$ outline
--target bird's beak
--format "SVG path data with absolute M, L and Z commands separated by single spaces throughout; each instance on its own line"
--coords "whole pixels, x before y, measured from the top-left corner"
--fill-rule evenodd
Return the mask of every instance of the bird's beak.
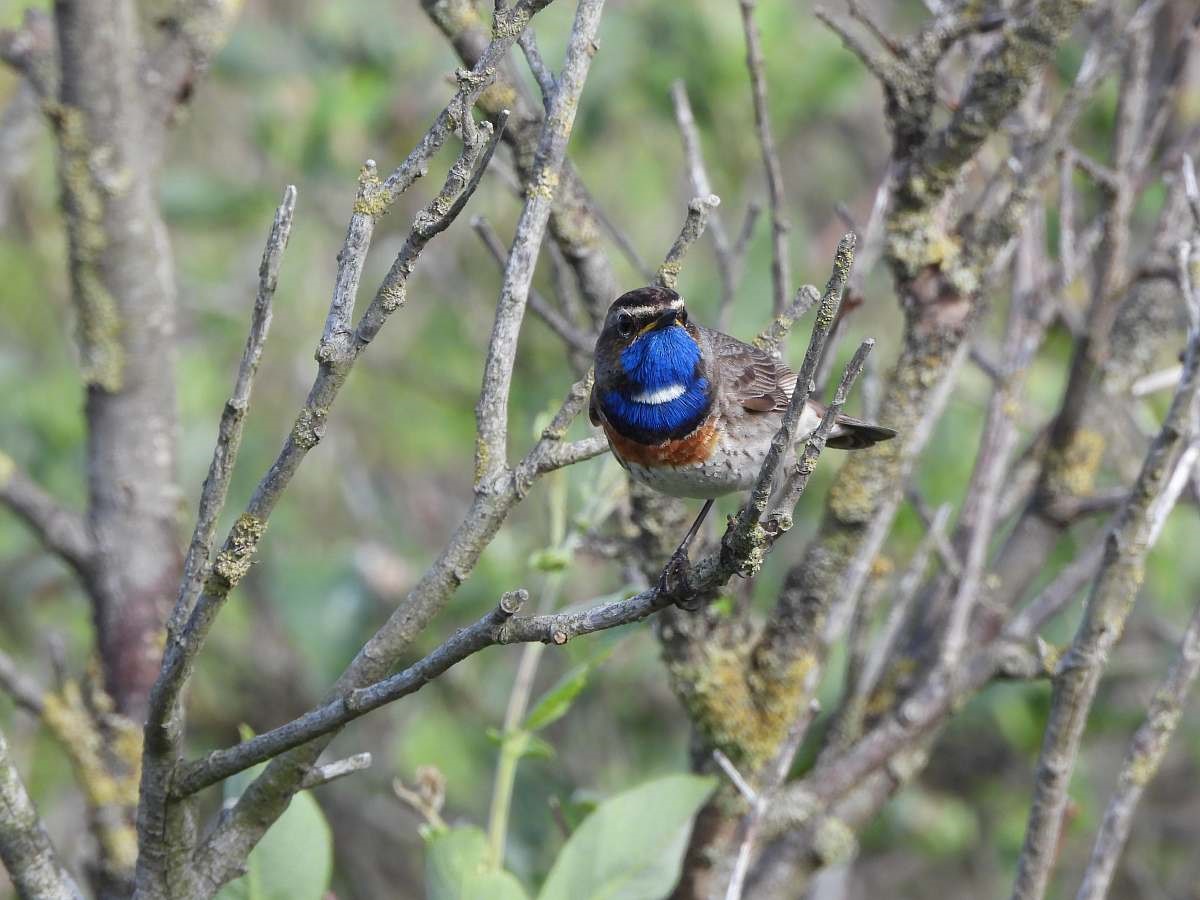
M 670 327 L 678 323 L 677 312 L 674 310 L 667 310 L 641 328 L 637 336 L 640 337 L 652 331 Z
M 654 320 L 650 326 L 650 330 L 655 330 L 667 328 L 677 324 L 678 320 L 677 315 L 677 311 L 673 309 L 668 309 Z

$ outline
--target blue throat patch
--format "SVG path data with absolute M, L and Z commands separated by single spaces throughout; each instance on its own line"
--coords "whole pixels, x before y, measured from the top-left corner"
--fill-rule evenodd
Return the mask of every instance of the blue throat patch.
M 682 437 L 691 431 L 706 417 L 711 405 L 710 382 L 697 372 L 701 349 L 683 327 L 673 326 L 652 331 L 640 337 L 621 353 L 621 363 L 625 376 L 624 383 L 604 394 L 600 400 L 606 417 L 623 435 L 643 443 L 653 444 Z M 637 402 L 633 397 L 679 387 L 685 390 L 672 400 L 660 403 Z

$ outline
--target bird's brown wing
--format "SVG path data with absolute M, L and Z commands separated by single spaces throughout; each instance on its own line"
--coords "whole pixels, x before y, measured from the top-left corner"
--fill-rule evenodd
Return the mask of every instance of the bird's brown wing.
M 721 332 L 709 330 L 708 335 L 724 395 L 747 410 L 755 412 L 781 412 L 787 409 L 797 376 L 787 366 L 764 351 Z

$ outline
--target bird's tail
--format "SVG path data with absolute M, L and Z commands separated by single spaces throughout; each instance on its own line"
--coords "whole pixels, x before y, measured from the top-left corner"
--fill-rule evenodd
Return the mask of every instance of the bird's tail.
M 898 434 L 895 430 L 839 413 L 827 441 L 827 446 L 835 449 L 854 450 L 868 448 L 878 443 L 892 439 Z

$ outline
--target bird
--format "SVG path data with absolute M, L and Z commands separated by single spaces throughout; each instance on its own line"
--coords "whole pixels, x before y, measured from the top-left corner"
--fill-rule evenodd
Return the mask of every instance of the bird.
M 768 352 L 690 320 L 683 296 L 668 287 L 646 286 L 624 293 L 611 304 L 595 345 L 594 380 L 589 402 L 589 421 L 602 428 L 614 457 L 633 479 L 661 493 L 678 498 L 705 500 L 703 507 L 664 573 L 686 569 L 687 549 L 717 497 L 752 488 L 790 402 L 798 376 Z M 825 446 L 853 451 L 895 438 L 896 430 L 838 413 Z M 794 445 L 784 458 L 784 466 L 794 465 L 798 448 L 818 428 L 826 410 L 820 402 L 809 399 L 799 418 Z

